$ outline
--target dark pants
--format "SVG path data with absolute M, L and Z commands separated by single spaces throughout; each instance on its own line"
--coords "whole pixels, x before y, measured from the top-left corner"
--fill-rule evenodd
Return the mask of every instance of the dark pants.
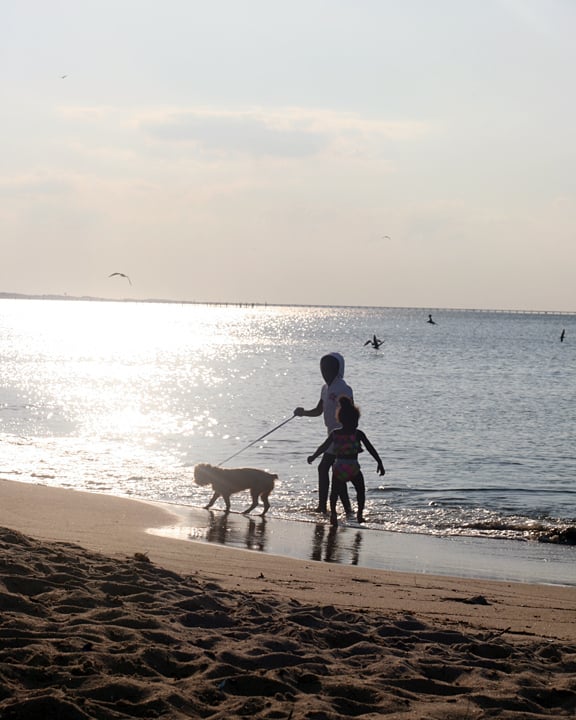
M 336 458 L 331 454 L 325 452 L 318 467 L 318 493 L 319 497 L 318 504 L 318 508 L 320 512 L 327 512 L 327 506 L 330 487 L 330 470 Z M 337 497 L 339 497 L 347 514 L 352 512 L 351 503 L 349 497 L 346 483 L 338 483 L 338 488 Z

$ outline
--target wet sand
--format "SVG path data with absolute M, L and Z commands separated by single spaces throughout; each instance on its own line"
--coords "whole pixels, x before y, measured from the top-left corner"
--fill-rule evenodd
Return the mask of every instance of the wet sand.
M 163 505 L 166 509 L 177 514 L 175 522 L 152 531 L 161 535 L 186 541 L 202 542 L 303 560 L 313 560 L 376 569 L 483 579 L 545 584 L 576 585 L 576 548 L 563 545 L 472 537 L 439 537 L 381 531 L 341 522 L 337 528 L 333 528 L 326 517 L 318 516 L 316 520 L 298 520 L 267 518 L 257 515 L 245 516 L 240 513 L 209 512 L 201 508 L 175 505 Z
M 204 542 L 192 542 L 147 531 L 177 526 L 183 518 L 166 506 L 0 480 L 0 597 L 2 609 L 0 663 L 0 716 L 4 718 L 202 718 L 306 718 L 314 720 L 357 717 L 422 718 L 570 718 L 576 711 L 576 588 L 390 571 L 345 563 L 305 560 Z

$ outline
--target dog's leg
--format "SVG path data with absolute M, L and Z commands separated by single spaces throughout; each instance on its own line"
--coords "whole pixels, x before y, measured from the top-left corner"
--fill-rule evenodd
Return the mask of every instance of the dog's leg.
M 226 494 L 224 493 L 222 496 L 225 502 L 226 506 L 225 512 L 228 513 L 230 512 L 230 493 Z
M 250 507 L 243 511 L 243 514 L 248 514 L 257 507 L 258 503 L 258 495 L 257 491 L 253 490 L 250 490 L 251 495 L 252 499 L 252 503 Z
M 264 509 L 261 515 L 265 515 L 268 510 L 270 506 L 270 504 L 268 499 L 270 492 L 266 492 L 261 495 L 262 502 L 263 500 Z
M 210 509 L 213 505 L 220 495 L 218 492 L 214 492 L 214 493 L 208 504 L 203 508 L 205 509 Z

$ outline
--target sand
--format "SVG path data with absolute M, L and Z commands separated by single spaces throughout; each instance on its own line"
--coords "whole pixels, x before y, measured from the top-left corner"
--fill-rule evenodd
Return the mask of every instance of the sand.
M 576 713 L 576 588 L 510 583 L 383 571 L 288 558 L 162 537 L 145 530 L 175 522 L 166 508 L 148 503 L 0 480 L 0 718 L 79 720 L 86 718 L 306 718 L 313 720 L 356 718 L 452 719 L 573 717 Z

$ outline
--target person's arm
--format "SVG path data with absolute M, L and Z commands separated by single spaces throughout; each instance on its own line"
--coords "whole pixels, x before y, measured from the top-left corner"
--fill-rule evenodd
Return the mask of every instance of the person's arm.
M 385 475 L 385 470 L 382 461 L 377 452 L 370 442 L 366 436 L 363 431 L 357 430 L 357 434 L 360 440 L 364 445 L 368 451 L 377 462 L 377 470 L 379 475 Z
M 330 446 L 333 440 L 332 437 L 332 432 L 328 437 L 318 448 L 314 453 L 307 458 L 308 465 L 310 464 L 318 457 L 326 452 Z
M 293 413 L 295 416 L 302 417 L 300 416 L 315 417 L 320 416 L 323 412 L 323 402 L 322 397 L 315 408 L 307 410 L 301 407 L 296 408 Z

